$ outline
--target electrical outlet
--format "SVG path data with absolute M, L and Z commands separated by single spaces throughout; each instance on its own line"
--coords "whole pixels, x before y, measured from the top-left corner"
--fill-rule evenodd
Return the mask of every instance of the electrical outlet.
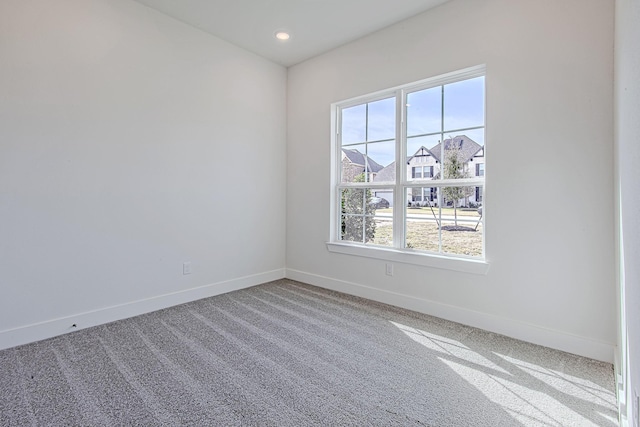
M 184 262 L 183 265 L 183 275 L 188 275 L 192 273 L 192 267 L 191 262 Z
M 386 269 L 386 275 L 391 276 L 393 276 L 394 272 L 394 265 L 391 263 L 386 263 L 385 267 Z

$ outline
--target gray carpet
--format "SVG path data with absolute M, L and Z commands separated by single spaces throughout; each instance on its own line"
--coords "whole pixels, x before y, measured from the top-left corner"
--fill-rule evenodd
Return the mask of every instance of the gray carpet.
M 0 351 L 0 425 L 109 426 L 128 425 L 277 426 L 589 426 L 617 426 L 613 373 L 611 365 L 545 348 L 420 314 L 286 280 L 282 280 L 35 343 Z

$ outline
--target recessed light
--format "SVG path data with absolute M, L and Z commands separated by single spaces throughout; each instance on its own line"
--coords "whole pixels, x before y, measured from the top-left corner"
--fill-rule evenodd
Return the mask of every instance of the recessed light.
M 275 36 L 278 40 L 285 41 L 289 39 L 290 38 L 290 34 L 284 31 L 277 31 L 275 34 Z

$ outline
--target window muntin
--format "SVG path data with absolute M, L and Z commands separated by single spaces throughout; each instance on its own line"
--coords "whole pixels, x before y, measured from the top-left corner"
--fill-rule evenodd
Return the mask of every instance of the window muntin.
M 360 176 L 353 176 L 351 180 L 340 179 L 337 188 L 342 206 L 351 189 L 359 189 L 361 212 L 350 212 L 340 209 L 341 230 L 333 240 L 358 244 L 391 247 L 395 249 L 434 253 L 447 256 L 464 257 L 484 257 L 484 220 L 481 207 L 484 194 L 484 69 L 480 67 L 391 90 L 378 95 L 336 105 L 338 129 L 337 144 L 341 150 L 357 150 L 376 167 L 362 168 Z M 369 202 L 380 199 L 379 194 L 390 205 Z M 397 162 L 396 152 L 407 161 Z M 345 234 L 345 230 L 359 230 Z

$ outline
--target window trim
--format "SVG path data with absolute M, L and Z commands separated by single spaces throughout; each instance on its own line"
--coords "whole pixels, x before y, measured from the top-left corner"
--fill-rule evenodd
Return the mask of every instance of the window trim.
M 437 268 L 459 271 L 476 274 L 486 274 L 489 268 L 486 253 L 486 235 L 483 229 L 482 257 L 474 257 L 457 254 L 449 254 L 419 251 L 409 248 L 378 246 L 340 240 L 340 216 L 336 212 L 341 203 L 341 192 L 338 188 L 341 178 L 341 159 L 342 146 L 338 146 L 342 124 L 338 112 L 339 110 L 390 97 L 396 97 L 396 142 L 396 159 L 404 159 L 406 150 L 406 137 L 405 108 L 407 94 L 413 92 L 486 75 L 486 65 L 478 65 L 409 84 L 379 91 L 331 104 L 331 155 L 332 160 L 330 218 L 330 241 L 326 243 L 330 252 L 364 257 Z M 369 188 L 387 188 L 391 185 L 395 188 L 402 186 L 397 180 L 393 183 L 385 182 L 365 182 L 358 186 Z M 455 180 L 456 186 L 463 184 L 480 185 L 484 192 L 486 188 L 486 176 L 480 180 L 476 177 L 467 179 Z M 393 237 L 394 241 L 401 241 L 404 237 L 404 225 L 394 227 Z M 428 187 L 442 187 L 453 184 L 450 180 L 442 179 L 435 182 L 429 178 Z M 402 209 L 394 209 L 393 224 L 405 224 Z M 396 177 L 401 177 L 404 182 L 407 164 L 397 161 Z M 406 196 L 394 191 L 393 206 L 404 206 Z M 423 179 L 404 183 L 403 193 L 409 188 L 415 186 L 424 186 L 428 183 Z M 486 129 L 486 120 L 482 127 Z M 483 143 L 483 152 L 487 148 Z
M 401 249 L 378 246 L 370 246 L 360 245 L 344 242 L 325 242 L 329 252 L 375 259 L 406 264 L 450 270 L 479 275 L 486 275 L 491 264 L 485 259 L 466 257 L 464 255 L 448 256 L 432 253 L 419 252 L 409 249 Z

